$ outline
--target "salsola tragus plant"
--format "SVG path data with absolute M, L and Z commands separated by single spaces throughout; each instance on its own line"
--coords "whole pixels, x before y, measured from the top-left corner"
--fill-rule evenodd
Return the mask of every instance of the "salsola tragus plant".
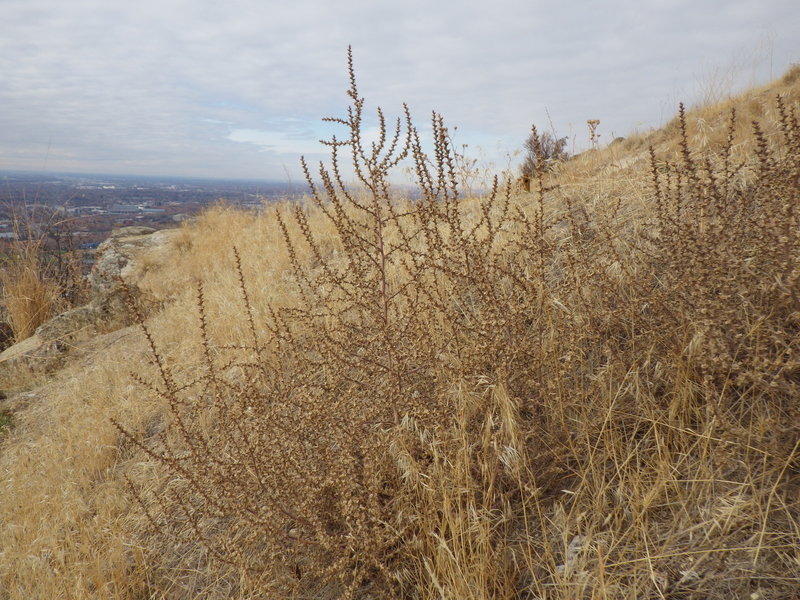
M 406 583 L 402 569 L 395 569 L 398 558 L 408 553 L 403 545 L 414 518 L 396 510 L 401 475 L 387 452 L 390 432 L 448 422 L 454 409 L 449 393 L 462 377 L 499 371 L 511 358 L 531 351 L 512 341 L 515 327 L 530 328 L 531 315 L 523 293 L 529 283 L 513 273 L 511 254 L 500 243 L 512 221 L 509 186 L 502 195 L 497 182 L 470 217 L 461 205 L 453 154 L 442 116 L 433 113 L 434 156 L 425 155 L 407 107 L 391 129 L 378 108 L 379 140 L 368 144 L 363 138 L 364 100 L 359 97 L 352 62 L 349 58 L 351 105 L 345 118 L 328 119 L 344 126 L 347 137 L 325 142 L 331 153 L 330 166 L 320 165 L 317 180 L 303 161 L 313 204 L 331 224 L 337 238 L 336 252 L 323 250 L 301 204 L 287 217 L 279 210 L 274 214 L 283 232 L 300 298 L 297 305 L 272 311 L 266 339 L 255 322 L 249 291 L 236 253 L 243 313 L 249 322 L 250 339 L 237 347 L 215 347 L 208 336 L 203 284 L 198 284 L 197 296 L 203 360 L 198 379 L 179 382 L 164 361 L 144 319 L 138 319 L 150 344 L 158 376 L 156 383 L 140 382 L 166 401 L 177 440 L 174 446 L 149 444 L 119 427 L 139 448 L 179 477 L 182 483 L 173 489 L 179 510 L 191 525 L 187 533 L 206 546 L 217 559 L 251 570 L 269 572 L 275 586 L 307 585 L 314 580 L 338 582 L 351 592 L 364 585 L 393 589 Z M 405 159 L 411 160 L 422 197 L 402 202 L 392 196 L 389 173 Z M 353 167 L 358 185 L 347 185 L 342 174 L 343 154 Z M 153 523 L 161 528 L 176 511 L 163 505 Z M 311 258 L 311 267 L 299 259 L 300 245 Z M 291 218 L 299 235 L 291 235 L 286 218 Z M 140 500 L 151 509 L 159 498 Z
M 620 200 L 598 215 L 539 176 L 523 203 L 496 181 L 485 198 L 463 198 L 444 119 L 433 113 L 433 153 L 425 154 L 407 106 L 392 126 L 378 109 L 379 139 L 363 138 L 365 113 L 349 56 L 350 104 L 346 117 L 330 119 L 343 126 L 346 136 L 326 142 L 332 158 L 315 171 L 303 162 L 311 194 L 309 203 L 275 211 L 299 300 L 270 308 L 267 320 L 260 318 L 237 249 L 234 253 L 245 338 L 233 346 L 214 342 L 204 283 L 196 285 L 200 362 L 189 374 L 170 363 L 145 319 L 138 318 L 151 349 L 154 377 L 138 376 L 140 384 L 165 402 L 169 427 L 161 434 L 138 436 L 119 423 L 121 434 L 168 472 L 162 488 L 145 493 L 135 480 L 130 485 L 158 533 L 177 545 L 202 545 L 221 570 L 213 584 L 243 595 L 501 598 L 659 597 L 672 592 L 695 598 L 734 591 L 747 568 L 785 573 L 797 507 L 785 493 L 796 482 L 797 446 L 791 425 L 772 438 L 763 422 L 797 423 L 798 140 L 797 109 L 779 102 L 779 139 L 772 142 L 757 128 L 755 162 L 733 163 L 733 133 L 719 156 L 691 154 L 682 110 L 678 161 L 659 161 L 652 151 L 652 214 L 645 234 L 619 227 Z M 405 201 L 394 194 L 389 175 L 405 162 L 416 174 L 420 197 Z M 723 518 L 727 507 L 753 505 L 764 511 L 736 530 Z M 344 162 L 352 166 L 357 184 L 345 182 Z M 708 523 L 712 532 L 699 540 L 695 533 Z M 319 233 L 320 219 L 334 240 Z M 722 555 L 727 566 L 709 565 Z
M 800 133 L 797 110 L 778 96 L 776 103 L 780 124 L 775 133 L 781 144 L 769 144 L 760 124 L 752 122 L 756 152 L 752 160 L 737 160 L 733 157 L 736 110 L 730 113 L 726 141 L 718 154 L 693 155 L 688 144 L 686 111 L 680 105 L 678 159 L 659 163 L 651 147 L 651 174 L 654 188 L 655 216 L 645 253 L 657 255 L 656 289 L 650 292 L 663 308 L 660 313 L 671 321 L 662 326 L 681 338 L 680 344 L 691 343 L 696 353 L 691 367 L 696 373 L 699 386 L 710 384 L 711 395 L 724 386 L 735 390 L 742 411 L 756 399 L 775 395 L 788 399 L 799 392 L 797 376 L 797 312 L 800 271 L 797 264 L 800 253 L 800 210 L 797 185 L 800 174 Z

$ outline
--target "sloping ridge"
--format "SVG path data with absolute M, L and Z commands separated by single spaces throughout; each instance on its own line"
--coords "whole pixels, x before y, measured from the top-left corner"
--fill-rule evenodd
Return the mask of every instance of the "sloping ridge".
M 112 417 L 145 434 L 160 423 L 158 399 L 143 397 L 134 379 L 152 367 L 142 329 L 132 325 L 120 284 L 121 279 L 152 308 L 148 322 L 155 331 L 168 330 L 164 349 L 180 368 L 185 363 L 185 344 L 197 325 L 196 306 L 185 299 L 195 297 L 194 280 L 204 276 L 219 288 L 235 288 L 239 285 L 229 249 L 236 244 L 248 257 L 241 262 L 262 273 L 263 296 L 285 302 L 294 283 L 286 273 L 290 260 L 282 246 L 282 231 L 271 217 L 252 217 L 217 208 L 180 233 L 122 230 L 101 246 L 93 280 L 94 295 L 89 305 L 68 311 L 38 328 L 35 335 L 0 353 L 0 390 L 8 397 L 0 401 L 0 411 L 14 411 L 14 425 L 0 448 L 0 475 L 4 506 L 0 507 L 0 598 L 162 598 L 225 597 L 225 592 L 236 588 L 236 573 L 220 580 L 202 575 L 210 554 L 198 544 L 153 533 L 157 549 L 148 555 L 132 535 L 149 527 L 144 516 L 135 512 L 126 481 L 129 475 L 151 487 L 145 491 L 156 497 L 176 482 L 162 480 L 144 457 L 111 426 Z M 662 155 L 679 151 L 678 125 L 674 121 L 661 130 L 628 139 L 593 153 L 585 153 L 563 167 L 562 175 L 573 181 L 577 191 L 599 189 L 597 182 L 615 178 L 649 180 L 649 145 Z M 794 104 L 800 97 L 800 65 L 776 83 L 716 106 L 697 109 L 689 115 L 691 140 L 712 149 L 724 143 L 726 118 L 735 105 L 744 127 L 770 110 L 763 100 L 784 92 Z M 587 540 L 571 533 L 563 542 L 563 557 L 548 556 L 562 571 L 553 580 L 592 592 L 584 574 L 569 565 L 596 554 L 603 561 L 603 539 Z M 725 498 L 727 514 L 710 514 L 697 524 L 697 538 L 741 524 L 753 530 L 749 544 L 762 544 L 764 535 L 743 508 L 751 500 L 732 492 Z M 630 557 L 630 564 L 641 565 L 642 580 L 658 586 L 669 578 L 687 585 L 702 577 L 701 563 L 707 555 L 682 555 L 683 570 L 675 573 L 646 572 L 650 557 Z M 770 503 L 781 504 L 787 515 L 797 513 L 797 501 L 766 490 Z M 231 310 L 223 294 L 209 291 L 206 300 L 213 310 Z M 787 546 L 785 556 L 795 552 L 796 573 L 786 573 L 787 580 L 800 574 L 800 555 Z M 541 518 L 552 524 L 567 518 L 563 512 Z M 632 598 L 638 584 L 634 580 L 631 590 L 616 597 Z M 630 516 L 608 514 L 608 524 Z M 713 559 L 713 568 L 722 569 L 725 558 Z M 443 544 L 457 532 L 441 532 Z M 696 598 L 692 594 L 670 596 L 666 591 L 661 597 Z M 750 598 L 767 598 L 755 587 Z M 298 258 L 313 263 L 316 257 L 309 255 Z M 188 519 L 175 508 L 176 519 Z M 698 444 L 710 442 L 698 436 Z

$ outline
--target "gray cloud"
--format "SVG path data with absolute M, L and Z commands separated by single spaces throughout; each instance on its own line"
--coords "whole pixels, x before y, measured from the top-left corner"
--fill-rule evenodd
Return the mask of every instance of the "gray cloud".
M 458 3 L 380 2 L 301 0 L 289 4 L 260 0 L 141 0 L 135 4 L 97 0 L 2 0 L 0 8 L 0 168 L 69 170 L 285 179 L 286 168 L 297 176 L 297 154 L 320 152 L 315 140 L 329 132 L 318 118 L 342 113 L 346 103 L 345 48 L 352 43 L 363 96 L 395 115 L 406 100 L 419 120 L 426 121 L 432 108 L 442 112 L 450 124 L 459 125 L 459 140 L 482 148 L 487 159 L 504 166 L 504 155 L 518 148 L 532 123 L 547 124 L 547 109 L 558 132 L 585 138 L 585 119 L 599 118 L 604 136 L 657 126 L 673 114 L 678 100 L 694 101 L 715 85 L 741 86 L 765 81 L 800 59 L 794 39 L 800 20 L 793 0 L 626 1 L 557 3 L 526 0 L 501 0 L 490 5 L 472 0 Z

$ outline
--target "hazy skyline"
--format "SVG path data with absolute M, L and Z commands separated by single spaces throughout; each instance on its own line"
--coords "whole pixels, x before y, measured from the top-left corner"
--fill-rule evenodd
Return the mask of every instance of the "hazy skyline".
M 0 169 L 285 180 L 299 180 L 299 154 L 314 161 L 325 157 L 317 140 L 337 130 L 319 119 L 344 114 L 347 104 L 346 47 L 352 45 L 360 88 L 371 112 L 378 104 L 390 115 L 398 115 L 404 100 L 424 132 L 431 110 L 442 112 L 450 128 L 456 126 L 455 142 L 470 144 L 467 153 L 499 169 L 513 164 L 532 123 L 570 137 L 577 151 L 588 146 L 587 119 L 600 119 L 601 142 L 664 124 L 674 115 L 679 101 L 690 103 L 775 79 L 800 58 L 800 13 L 795 0 L 677 0 L 552 3 L 533 0 L 433 4 L 414 0 L 399 3 L 301 0 L 288 4 L 258 0 L 141 0 L 135 3 L 107 0 L 0 0 Z

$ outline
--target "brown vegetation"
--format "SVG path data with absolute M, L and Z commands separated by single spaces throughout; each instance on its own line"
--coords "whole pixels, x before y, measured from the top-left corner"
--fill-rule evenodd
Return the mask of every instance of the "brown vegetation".
M 18 342 L 32 335 L 37 327 L 59 312 L 79 303 L 85 295 L 85 286 L 81 274 L 80 256 L 76 253 L 68 221 L 59 220 L 56 213 L 11 206 L 8 210 L 13 217 L 15 234 L 18 241 L 6 242 L 0 250 L 0 321 L 9 327 L 13 341 Z
M 556 134 L 545 131 L 540 134 L 537 128 L 533 124 L 531 133 L 524 143 L 525 154 L 520 169 L 520 176 L 516 182 L 521 191 L 530 192 L 532 181 L 547 172 L 552 170 L 560 163 L 569 159 L 569 154 L 566 149 L 568 139 L 564 137 L 558 138 Z
M 44 274 L 40 259 L 40 253 L 35 243 L 15 250 L 12 256 L 4 259 L 0 273 L 0 299 L 4 320 L 10 328 L 14 341 L 20 341 L 30 336 L 36 328 L 57 312 L 56 308 L 59 304 L 59 288 Z
M 800 584 L 800 405 L 800 244 L 798 87 L 789 81 L 769 104 L 739 106 L 700 125 L 682 110 L 666 131 L 621 146 L 644 159 L 611 169 L 621 145 L 575 158 L 558 174 L 536 169 L 529 196 L 497 182 L 483 198 L 461 198 L 450 140 L 440 115 L 433 115 L 434 153 L 425 155 L 408 109 L 392 128 L 379 110 L 380 140 L 368 146 L 360 137 L 364 110 L 350 63 L 350 109 L 341 123 L 347 135 L 330 141 L 331 163 L 309 177 L 310 200 L 255 217 L 217 207 L 175 240 L 170 260 L 149 268 L 143 280 L 167 307 L 140 323 L 136 340 L 68 373 L 49 404 L 33 404 L 2 449 L 0 590 L 9 598 L 291 598 L 671 598 L 792 597 Z M 393 197 L 388 174 L 406 159 L 416 172 L 421 198 L 412 202 Z M 342 181 L 343 160 L 354 166 L 359 187 Z M 741 119 L 752 109 L 762 116 L 746 135 Z M 114 365 L 124 354 L 135 375 L 127 377 Z M 694 143 L 703 126 L 707 141 Z

